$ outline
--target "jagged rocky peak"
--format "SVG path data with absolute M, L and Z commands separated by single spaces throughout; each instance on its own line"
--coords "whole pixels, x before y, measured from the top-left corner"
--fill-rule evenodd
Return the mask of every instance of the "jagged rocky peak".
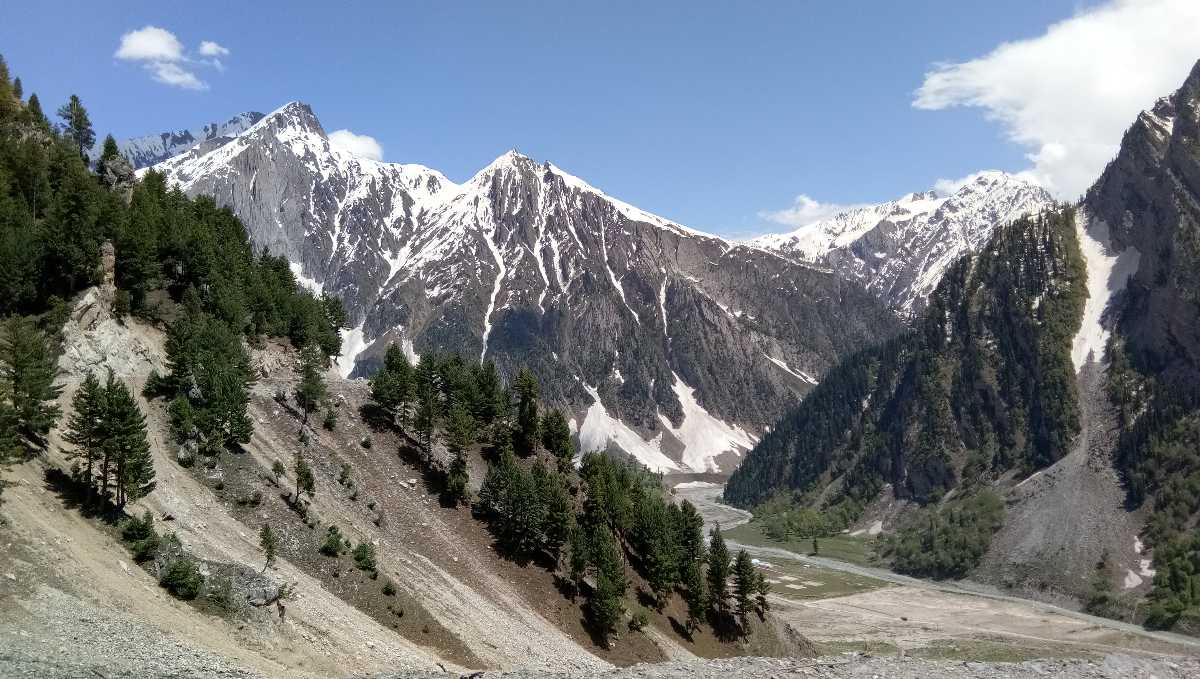
M 998 225 L 1010 222 L 1023 215 L 1043 211 L 1054 204 L 1049 192 L 1022 177 L 999 171 L 982 171 L 970 176 L 949 194 L 941 195 L 935 190 L 911 193 L 893 201 L 856 208 L 787 233 L 765 235 L 749 243 L 795 259 L 830 267 L 845 277 L 860 282 L 901 315 L 909 318 L 918 313 L 948 267 L 963 254 L 975 251 L 985 243 Z

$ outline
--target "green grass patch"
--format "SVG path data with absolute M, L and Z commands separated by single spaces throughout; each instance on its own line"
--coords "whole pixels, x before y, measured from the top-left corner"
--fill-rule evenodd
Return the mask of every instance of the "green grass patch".
M 887 582 L 873 578 L 844 572 L 786 559 L 766 558 L 772 566 L 764 572 L 770 584 L 772 593 L 797 601 L 823 599 L 850 595 L 891 586 Z
M 983 662 L 1021 662 L 1039 659 L 1061 659 L 1087 657 L 1095 655 L 1077 647 L 1031 646 L 1005 641 L 953 639 L 934 640 L 923 648 L 911 649 L 907 652 L 908 656 L 926 659 Z
M 839 560 L 858 565 L 878 565 L 873 547 L 873 539 L 863 536 L 852 536 L 848 534 L 839 534 L 831 537 L 817 538 L 819 556 Z M 813 540 L 809 538 L 790 538 L 786 540 L 776 540 L 768 537 L 763 533 L 760 522 L 756 520 L 722 532 L 728 539 L 747 545 L 777 548 L 784 549 L 806 555 L 813 553 Z

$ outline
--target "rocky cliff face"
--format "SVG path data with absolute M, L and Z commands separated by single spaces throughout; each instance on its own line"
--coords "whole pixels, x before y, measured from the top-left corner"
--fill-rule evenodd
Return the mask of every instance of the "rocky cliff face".
M 763 236 L 750 241 L 750 245 L 771 250 L 794 259 L 830 267 L 851 280 L 858 281 L 904 317 L 916 317 L 948 268 L 961 256 L 980 250 L 998 226 L 1051 207 L 1054 201 L 1046 190 L 1012 175 L 995 171 L 976 173 L 950 195 L 941 196 L 934 190 L 909 194 L 897 200 L 851 210 L 789 233 Z
M 1120 310 L 1120 330 L 1130 343 L 1130 348 L 1149 369 L 1195 371 L 1200 364 L 1200 323 L 1196 323 L 1196 304 L 1200 302 L 1200 106 L 1200 62 L 1180 89 L 1141 114 L 1124 136 L 1120 151 L 1085 197 L 1083 205 L 1092 220 L 1108 229 L 1113 250 L 1136 249 L 1142 256 Z
M 617 200 L 553 165 L 509 151 L 461 185 L 427 167 L 358 159 L 332 147 L 309 106 L 292 102 L 235 138 L 201 145 L 156 167 L 190 194 L 209 194 L 241 216 L 255 242 L 289 258 L 301 282 L 345 300 L 351 324 L 340 365 L 344 374 L 368 375 L 390 341 L 412 348 L 456 350 L 496 361 L 506 372 L 523 363 L 534 368 L 549 399 L 569 407 L 582 448 L 619 448 L 655 469 L 730 469 L 744 450 L 842 354 L 894 334 L 896 318 L 860 286 L 818 267 L 691 230 Z

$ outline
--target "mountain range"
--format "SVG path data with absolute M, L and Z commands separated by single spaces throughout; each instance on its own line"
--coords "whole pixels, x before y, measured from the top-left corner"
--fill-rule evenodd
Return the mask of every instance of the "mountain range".
M 208 194 L 242 218 L 255 244 L 289 259 L 300 282 L 343 300 L 350 324 L 339 366 L 344 375 L 363 376 L 372 372 L 390 342 L 414 352 L 451 348 L 495 361 L 504 373 L 526 364 L 540 377 L 545 399 L 566 408 L 581 448 L 621 450 L 657 471 L 728 471 L 788 405 L 796 402 L 840 356 L 896 333 L 899 319 L 863 287 L 822 267 L 690 229 L 618 200 L 552 164 L 509 151 L 460 185 L 430 167 L 357 158 L 333 146 L 309 106 L 294 101 L 266 116 L 237 136 L 213 138 L 154 167 L 190 195 Z
M 855 208 L 784 234 L 765 235 L 749 241 L 751 245 L 774 251 L 797 261 L 823 265 L 863 285 L 903 317 L 910 318 L 918 314 L 948 268 L 963 255 L 977 251 L 992 234 L 996 226 L 1009 223 L 1019 217 L 1043 211 L 1053 205 L 1052 197 L 1044 188 L 1014 175 L 995 170 L 972 174 L 947 196 L 933 190 L 911 193 L 893 201 Z

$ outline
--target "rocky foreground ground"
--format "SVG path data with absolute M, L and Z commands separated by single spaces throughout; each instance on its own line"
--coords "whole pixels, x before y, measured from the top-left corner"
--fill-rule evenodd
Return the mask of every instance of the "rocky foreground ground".
M 1100 661 L 1066 660 L 1042 660 L 1019 663 L 986 663 L 920 660 L 911 658 L 854 656 L 803 660 L 796 659 L 747 658 L 639 665 L 606 670 L 556 674 L 520 671 L 475 673 L 467 676 L 476 679 L 759 679 L 790 677 L 810 677 L 828 679 L 1017 679 L 1052 677 L 1066 679 L 1193 679 L 1200 676 L 1200 659 L 1172 660 L 1139 658 L 1123 655 L 1111 655 Z M 402 672 L 377 675 L 371 679 L 414 679 L 438 675 Z

